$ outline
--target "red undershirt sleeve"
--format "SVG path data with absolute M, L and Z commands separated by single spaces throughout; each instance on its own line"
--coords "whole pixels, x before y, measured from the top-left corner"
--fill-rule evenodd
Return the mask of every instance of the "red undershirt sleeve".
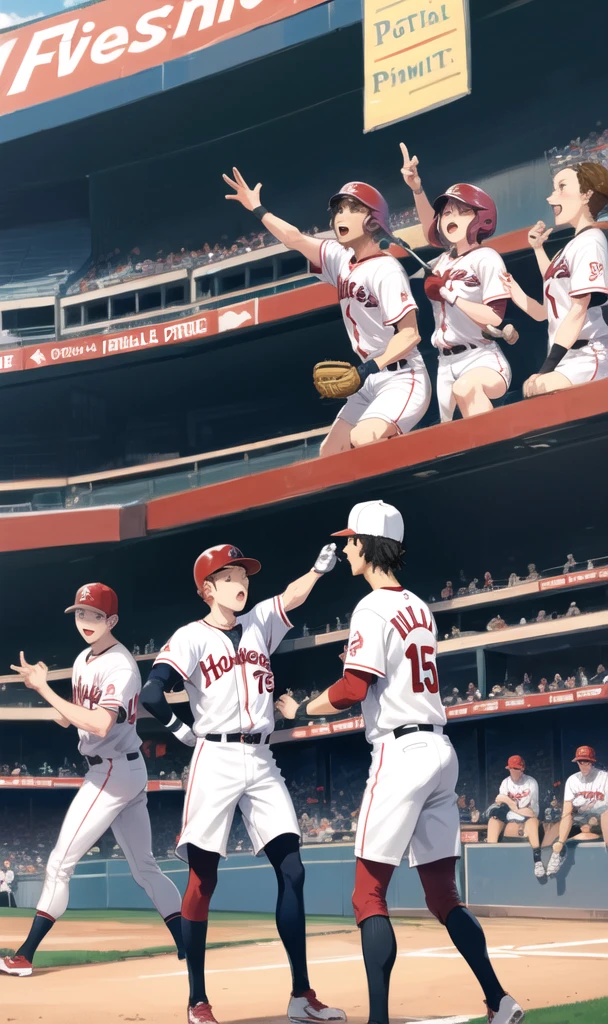
M 487 305 L 501 318 L 501 322 L 504 319 L 507 307 L 507 299 L 498 299 L 488 302 Z
M 365 699 L 369 686 L 374 679 L 374 674 L 359 670 L 347 669 L 343 677 L 329 688 L 328 697 L 332 705 L 339 710 L 344 710 Z

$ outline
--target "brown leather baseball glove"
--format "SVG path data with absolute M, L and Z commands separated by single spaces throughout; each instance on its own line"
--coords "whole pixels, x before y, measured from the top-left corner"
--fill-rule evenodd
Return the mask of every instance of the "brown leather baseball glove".
M 323 361 L 315 365 L 313 371 L 313 381 L 316 389 L 322 397 L 333 398 L 345 398 L 357 392 L 362 386 L 361 378 L 356 367 L 347 362 L 339 361 Z

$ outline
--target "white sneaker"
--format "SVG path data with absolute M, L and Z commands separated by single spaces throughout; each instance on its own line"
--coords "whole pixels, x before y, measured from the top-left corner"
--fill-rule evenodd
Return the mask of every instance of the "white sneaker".
M 18 976 L 28 976 L 32 975 L 32 964 L 24 956 L 17 955 L 0 958 L 0 972 Z
M 295 1024 L 312 1021 L 347 1021 L 344 1010 L 328 1007 L 317 999 L 316 994 L 313 990 L 309 990 L 301 996 L 297 997 L 292 995 L 288 1007 L 288 1019 Z
M 566 858 L 566 850 L 564 847 L 560 853 L 553 851 L 549 860 L 546 872 L 548 876 L 553 876 L 557 874 L 561 868 Z
M 534 863 L 534 873 L 537 878 L 542 878 L 546 876 L 546 871 L 543 862 L 540 860 Z
M 499 1008 L 496 1012 L 488 1009 L 488 1024 L 518 1024 L 525 1019 L 525 1014 L 521 1006 L 512 999 L 509 995 L 505 995 L 501 1000 Z

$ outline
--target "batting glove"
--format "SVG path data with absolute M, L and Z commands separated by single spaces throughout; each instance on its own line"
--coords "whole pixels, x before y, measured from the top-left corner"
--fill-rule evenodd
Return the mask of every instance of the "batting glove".
M 321 550 L 314 564 L 313 569 L 317 574 L 324 574 L 328 573 L 334 569 L 337 562 L 336 547 L 336 543 L 331 543 L 324 546 Z
M 442 299 L 452 305 L 456 302 L 458 296 L 453 290 L 449 289 L 445 286 L 441 287 L 441 288 L 439 293 Z

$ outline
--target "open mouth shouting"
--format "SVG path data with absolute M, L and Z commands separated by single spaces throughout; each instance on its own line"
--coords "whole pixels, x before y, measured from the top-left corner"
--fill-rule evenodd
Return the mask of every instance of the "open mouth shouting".
M 95 630 L 83 628 L 83 634 L 88 637 L 93 635 Z
M 454 222 L 449 222 L 446 227 L 446 234 L 450 235 L 452 233 L 458 229 L 458 225 Z
M 246 596 L 246 592 L 243 590 L 239 590 L 236 596 L 238 601 L 244 600 Z
M 340 236 L 341 237 L 345 237 L 348 233 L 349 229 L 346 225 L 340 225 L 338 228 L 338 232 Z
M 554 214 L 556 218 L 561 214 L 562 210 L 562 206 L 558 204 L 552 207 Z

